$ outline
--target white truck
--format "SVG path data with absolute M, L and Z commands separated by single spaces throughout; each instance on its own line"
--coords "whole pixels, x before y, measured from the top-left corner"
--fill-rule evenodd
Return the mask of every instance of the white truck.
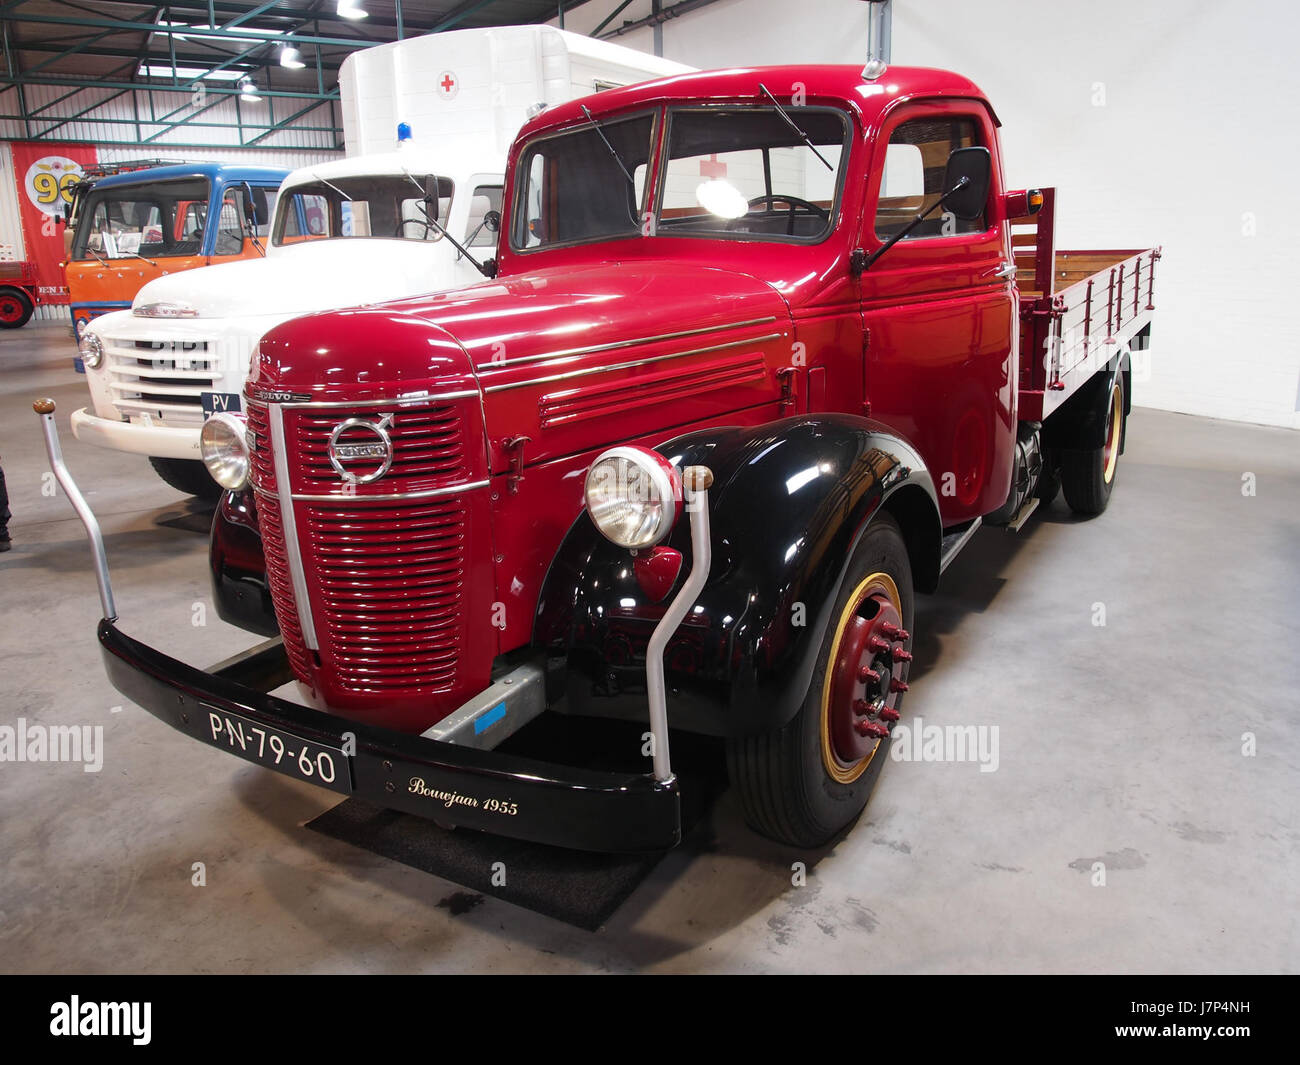
M 219 492 L 200 460 L 199 435 L 204 420 L 216 411 L 240 409 L 242 388 L 257 342 L 272 327 L 305 313 L 385 301 L 472 284 L 483 277 L 476 265 L 493 256 L 507 150 L 531 110 L 608 88 L 688 71 L 689 67 L 543 25 L 457 31 L 406 40 L 354 53 L 343 62 L 339 81 L 347 158 L 298 169 L 285 178 L 275 201 L 264 257 L 163 276 L 142 287 L 130 309 L 102 315 L 86 328 L 79 343 L 93 404 L 72 414 L 72 431 L 82 441 L 147 457 L 166 483 L 188 494 L 213 497 Z M 411 138 L 397 142 L 399 123 Z

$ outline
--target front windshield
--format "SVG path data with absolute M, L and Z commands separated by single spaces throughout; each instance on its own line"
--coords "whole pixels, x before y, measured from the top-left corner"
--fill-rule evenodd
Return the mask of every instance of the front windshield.
M 840 111 L 811 108 L 783 108 L 786 117 L 773 107 L 681 110 L 672 113 L 668 132 L 668 155 L 655 231 L 663 236 L 700 236 L 752 241 L 815 241 L 824 237 L 832 227 L 843 162 L 847 157 L 848 122 Z
M 104 189 L 92 188 L 81 209 L 72 254 L 73 259 L 118 259 L 142 257 L 150 259 L 200 254 L 209 198 L 209 183 L 202 179 L 183 179 Z
M 362 237 L 390 238 L 432 242 L 442 238 L 436 223 L 446 227 L 454 184 L 448 179 L 425 175 L 396 175 L 372 175 L 316 179 L 287 189 L 280 199 L 274 231 L 274 245 L 279 246 L 321 240 Z
M 677 109 L 670 111 L 666 162 L 654 217 L 643 208 L 643 194 L 653 122 L 650 116 L 601 123 L 540 140 L 524 152 L 520 175 L 521 191 L 511 232 L 512 247 L 522 251 L 558 244 L 641 235 L 707 237 L 741 241 L 815 242 L 824 238 L 834 225 L 851 124 L 844 113 L 830 108 L 788 107 L 759 106 Z

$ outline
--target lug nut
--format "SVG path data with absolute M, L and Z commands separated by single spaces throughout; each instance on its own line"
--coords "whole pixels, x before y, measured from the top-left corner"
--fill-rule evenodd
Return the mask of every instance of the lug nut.
M 888 737 L 889 731 L 887 727 L 877 723 L 866 721 L 859 721 L 854 726 L 861 736 L 870 736 L 880 739 Z
M 906 630 L 888 623 L 881 625 L 881 631 L 891 640 L 898 642 L 906 642 L 910 639 L 910 635 Z
M 878 717 L 885 721 L 894 722 L 900 719 L 900 713 L 896 710 L 889 707 L 882 707 L 878 713 Z
M 874 684 L 879 682 L 881 678 L 879 673 L 867 666 L 864 666 L 859 669 L 858 676 L 859 681 L 865 684 Z
M 910 662 L 913 657 L 911 653 L 900 647 L 893 647 L 891 654 L 893 662 Z
M 876 653 L 882 653 L 888 650 L 890 646 L 889 642 L 879 636 L 873 635 L 868 642 L 868 649 Z
M 867 701 L 862 699 L 854 700 L 853 707 L 853 711 L 856 716 L 863 717 L 871 714 L 871 704 Z
M 906 682 L 893 678 L 890 683 L 890 693 L 903 693 L 909 691 L 910 687 Z

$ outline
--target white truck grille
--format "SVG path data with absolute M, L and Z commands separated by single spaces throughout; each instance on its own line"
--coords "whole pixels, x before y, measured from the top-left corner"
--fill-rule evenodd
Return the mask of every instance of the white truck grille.
M 173 341 L 136 340 L 105 337 L 105 348 L 109 389 L 113 404 L 121 415 L 136 419 L 146 415 L 171 427 L 201 427 L 203 420 L 201 393 L 215 391 L 221 376 L 210 343 L 201 340 Z

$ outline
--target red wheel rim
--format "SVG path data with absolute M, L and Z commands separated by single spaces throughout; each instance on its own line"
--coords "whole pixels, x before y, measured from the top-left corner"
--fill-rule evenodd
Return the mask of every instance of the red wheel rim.
M 911 656 L 905 647 L 910 637 L 902 627 L 901 602 L 895 582 L 886 573 L 873 573 L 859 584 L 839 620 L 823 692 L 822 721 L 823 760 L 829 776 L 842 783 L 852 783 L 870 763 L 890 725 L 898 719 L 897 703 L 906 686 L 905 678 Z
M 22 317 L 23 306 L 17 299 L 11 296 L 2 296 L 0 300 L 0 321 L 9 322 L 16 322 Z

